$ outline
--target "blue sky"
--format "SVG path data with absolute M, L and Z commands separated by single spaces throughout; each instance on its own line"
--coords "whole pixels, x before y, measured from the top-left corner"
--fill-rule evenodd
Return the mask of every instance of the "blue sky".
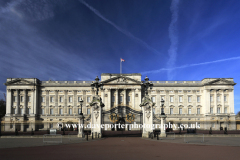
M 201 80 L 205 78 L 234 78 L 235 82 L 240 84 L 240 46 L 240 1 L 236 0 L 149 0 L 67 0 L 12 0 L 8 1 L 0 0 L 0 82 L 3 84 L 8 77 L 37 78 L 44 80 L 92 80 L 103 73 L 119 73 L 119 62 L 120 58 L 126 59 L 123 65 L 123 73 L 142 73 L 143 79 L 146 75 L 152 80 Z M 240 111 L 240 85 L 236 84 L 235 89 L 235 112 Z M 0 99 L 7 88 L 0 84 Z

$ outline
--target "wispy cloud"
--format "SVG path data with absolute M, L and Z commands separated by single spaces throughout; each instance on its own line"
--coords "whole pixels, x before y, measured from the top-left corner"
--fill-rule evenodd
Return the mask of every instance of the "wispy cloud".
M 240 55 L 239 57 L 235 57 L 224 59 L 212 61 L 199 63 L 193 64 L 187 64 L 182 66 L 171 68 L 163 68 L 156 70 L 141 72 L 141 74 L 156 73 L 162 72 L 165 71 L 170 71 L 178 69 L 186 68 L 196 66 L 205 65 L 209 64 L 222 62 L 227 61 L 240 59 Z
M 178 45 L 177 25 L 178 15 L 178 8 L 179 0 L 172 0 L 172 1 L 170 9 L 172 14 L 171 22 L 169 26 L 169 32 L 170 44 L 171 42 L 170 47 L 168 51 L 169 57 L 169 59 L 167 63 L 168 68 L 170 68 L 174 67 L 176 61 Z M 172 79 L 174 75 L 172 73 L 172 69 L 168 70 L 168 78 L 171 79 Z
M 122 33 L 136 41 L 138 43 L 144 46 L 150 50 L 154 53 L 157 54 L 161 54 L 161 53 L 152 47 L 147 44 L 147 43 L 140 39 L 136 37 L 131 33 L 130 32 L 123 29 L 105 17 L 97 10 L 84 1 L 82 0 L 78 0 L 88 8 L 100 18 L 115 28 Z

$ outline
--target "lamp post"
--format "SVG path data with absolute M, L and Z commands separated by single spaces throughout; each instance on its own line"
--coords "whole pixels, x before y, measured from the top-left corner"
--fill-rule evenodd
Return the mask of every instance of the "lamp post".
M 81 110 L 81 111 L 79 115 L 80 115 L 79 118 L 78 134 L 78 138 L 79 137 L 83 138 L 84 136 L 84 132 L 83 134 L 84 130 L 83 129 L 84 125 L 83 127 L 84 123 L 84 117 L 82 111 L 82 106 L 83 102 L 82 97 L 79 102 L 80 102 Z
M 81 110 L 80 116 L 81 115 L 83 115 L 82 110 L 82 106 L 83 102 L 82 97 L 79 102 L 80 102 Z
M 99 89 L 99 88 L 103 89 L 103 84 L 99 82 L 99 80 L 98 75 L 95 79 L 94 83 L 93 81 L 91 85 L 92 89 L 96 88 L 97 89 L 96 94 L 97 95 L 98 95 Z
M 161 104 L 162 108 L 161 111 L 161 115 L 165 115 L 163 107 L 164 106 L 164 102 L 165 102 L 163 98 L 162 97 Z

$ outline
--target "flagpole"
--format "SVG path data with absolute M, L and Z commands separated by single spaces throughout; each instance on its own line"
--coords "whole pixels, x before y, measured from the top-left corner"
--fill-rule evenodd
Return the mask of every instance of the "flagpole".
M 120 57 L 120 75 L 122 71 L 122 62 Z

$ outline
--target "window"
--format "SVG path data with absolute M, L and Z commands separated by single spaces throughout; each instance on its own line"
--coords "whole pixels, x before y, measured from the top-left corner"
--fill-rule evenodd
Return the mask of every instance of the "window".
M 61 116 L 63 114 L 63 110 L 64 109 L 60 108 L 59 113 Z
M 17 114 L 17 112 L 16 108 L 13 108 L 13 113 L 16 114 Z
M 54 102 L 54 97 L 50 97 L 50 102 Z
M 173 114 L 173 108 L 170 108 L 170 114 Z
M 200 96 L 197 96 L 197 101 L 199 104 L 200 100 Z
M 210 111 L 210 113 L 213 114 L 213 108 L 211 106 Z
M 188 102 L 191 102 L 191 96 L 188 96 Z
M 78 114 L 82 113 L 81 112 L 81 108 L 78 109 Z
M 151 97 L 153 103 L 154 101 L 155 103 L 155 97 Z
M 170 100 L 170 102 L 173 102 L 173 97 L 171 95 Z
M 31 102 L 31 96 L 28 96 L 28 102 Z
M 191 108 L 188 108 L 188 114 L 191 114 Z
M 130 102 L 131 98 L 130 100 L 130 96 L 128 96 L 128 102 Z
M 220 107 L 217 108 L 217 113 L 220 113 Z
M 44 114 L 44 109 L 42 109 L 42 114 Z
M 212 123 L 211 127 L 212 126 L 213 129 L 215 127 L 215 123 Z
M 200 114 L 200 108 L 197 108 L 197 114 Z
M 53 128 L 53 123 L 50 123 L 49 126 L 51 128 Z
M 20 99 L 22 103 L 24 100 L 22 95 Z
M 112 96 L 112 97 L 111 101 L 114 102 L 115 102 L 115 96 Z
M 13 96 L 13 101 L 16 102 L 17 101 L 16 96 Z
M 210 96 L 210 101 L 213 102 L 213 96 Z
M 53 109 L 50 109 L 50 113 L 52 116 L 53 112 Z
M 227 111 L 227 107 L 224 108 L 224 112 L 226 115 Z
M 87 109 L 87 114 L 90 114 L 90 108 Z
M 23 108 L 21 108 L 20 111 L 21 114 L 23 114 Z
M 28 114 L 31 114 L 31 108 L 28 108 Z
M 220 96 L 217 96 L 217 101 L 220 102 Z
M 60 97 L 59 100 L 61 102 L 63 102 L 63 97 Z
M 153 114 L 155 114 L 155 108 L 153 108 Z
M 123 98 L 124 97 L 120 96 L 120 102 L 123 102 Z
M 43 96 L 42 98 L 42 102 L 45 102 L 45 98 Z
M 69 101 L 71 104 L 72 100 L 72 97 L 69 97 Z
M 227 96 L 224 96 L 224 102 L 227 102 Z
M 13 128 L 13 124 L 11 122 L 10 126 L 11 130 Z
M 87 97 L 87 102 L 90 103 L 90 97 Z
M 179 102 L 182 102 L 182 96 L 179 97 Z
M 182 108 L 179 108 L 179 114 L 182 114 Z
M 72 108 L 69 108 L 69 114 L 72 115 Z

